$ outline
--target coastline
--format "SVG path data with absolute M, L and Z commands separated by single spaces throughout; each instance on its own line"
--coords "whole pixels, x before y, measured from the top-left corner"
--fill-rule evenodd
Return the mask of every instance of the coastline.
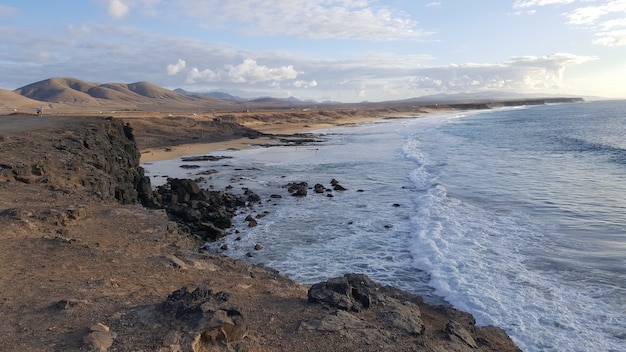
M 317 295 L 308 294 L 312 287 L 292 281 L 271 268 L 250 265 L 229 257 L 198 252 L 199 241 L 169 218 L 164 209 L 151 209 L 133 203 L 131 198 L 139 170 L 139 151 L 134 136 L 128 133 L 129 126 L 116 119 L 93 118 L 77 120 L 51 117 L 46 128 L 17 130 L 4 133 L 0 141 L 0 155 L 4 160 L 0 172 L 0 216 L 3 265 L 0 269 L 0 283 L 3 288 L 0 334 L 6 337 L 5 347 L 11 350 L 131 350 L 178 351 L 184 350 L 249 351 L 324 351 L 330 349 L 350 351 L 413 350 L 417 346 L 438 350 L 478 351 L 520 351 L 502 329 L 476 326 L 472 315 L 448 307 L 428 305 L 421 298 L 390 287 L 382 287 L 363 277 L 331 278 L 317 286 Z M 358 288 L 360 295 L 324 291 L 324 287 L 332 289 L 337 282 Z M 298 125 L 292 131 L 279 124 L 279 132 L 297 132 L 308 129 L 331 128 L 338 124 Z M 340 302 L 326 302 L 324 296 L 341 296 Z M 243 207 L 238 210 L 257 216 L 255 208 Z M 224 136 L 212 146 L 224 146 Z M 198 311 L 207 313 L 194 321 Z M 344 301 L 350 302 L 351 308 L 342 307 Z M 220 329 L 209 329 L 217 323 Z M 380 120 L 376 117 L 361 122 Z
M 244 126 L 255 130 L 261 133 L 261 136 L 253 138 L 241 137 L 220 141 L 177 144 L 163 147 L 153 148 L 144 148 L 140 150 L 141 156 L 140 162 L 142 163 L 166 160 L 177 158 L 184 156 L 204 154 L 219 150 L 232 149 L 240 150 L 272 145 L 282 145 L 276 136 L 291 136 L 317 130 L 326 129 L 331 129 L 336 127 L 374 122 L 390 118 L 419 117 L 424 114 L 404 114 L 398 113 L 393 115 L 387 114 L 382 114 L 374 116 L 367 116 L 347 117 L 333 123 L 321 122 L 317 121 L 292 123 L 246 123 Z

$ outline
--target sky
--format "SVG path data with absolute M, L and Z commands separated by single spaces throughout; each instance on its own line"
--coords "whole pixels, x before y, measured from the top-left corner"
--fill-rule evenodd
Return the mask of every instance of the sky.
M 11 90 L 52 77 L 71 77 L 94 83 L 130 83 L 147 81 L 169 89 L 181 88 L 195 92 L 219 91 L 246 98 L 266 96 L 307 100 L 351 102 L 399 100 L 428 95 L 486 91 L 626 98 L 626 0 L 329 0 L 0 0 L 0 88 Z

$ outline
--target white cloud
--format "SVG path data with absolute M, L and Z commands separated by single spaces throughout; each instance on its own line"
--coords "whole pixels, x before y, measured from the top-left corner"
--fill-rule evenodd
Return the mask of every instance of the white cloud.
M 168 75 L 174 75 L 184 70 L 186 66 L 186 62 L 183 60 L 181 59 L 180 58 L 176 64 L 168 64 L 167 69 Z
M 427 3 L 426 6 L 427 8 L 432 7 L 440 7 L 442 5 L 441 2 L 429 2 L 431 3 Z
M 626 30 L 626 0 L 605 0 L 601 1 L 595 0 L 519 0 L 514 3 L 513 7 L 519 9 L 533 7 L 552 5 L 558 5 L 586 3 L 592 3 L 591 5 L 585 6 L 578 5 L 564 13 L 564 15 L 568 20 L 568 24 L 584 26 L 582 29 L 591 30 L 597 38 L 593 43 L 598 45 L 611 46 L 619 46 L 626 45 L 623 36 L 623 30 Z
M 211 82 L 217 81 L 221 78 L 219 74 L 209 69 L 205 69 L 201 71 L 197 68 L 192 68 L 187 74 L 186 83 L 191 84 L 199 82 Z
M 601 25 L 602 30 L 609 30 L 622 27 L 626 28 L 626 17 L 623 18 L 615 19 L 604 21 Z
M 120 0 L 110 0 L 108 10 L 110 15 L 117 19 L 121 19 L 125 17 L 129 12 L 130 10 L 129 6 Z
M 593 43 L 595 44 L 607 46 L 626 46 L 626 29 L 622 30 L 618 30 L 606 32 L 601 32 L 596 34 L 599 38 L 595 39 Z
M 590 24 L 594 22 L 599 18 L 607 13 L 606 11 L 599 7 L 585 7 L 583 8 L 578 8 L 564 15 L 569 19 L 569 24 Z
M 580 64 L 597 59 L 594 57 L 580 56 L 562 53 L 539 57 L 535 56 L 527 56 L 511 58 L 508 62 L 497 64 L 467 64 L 419 69 L 414 77 L 410 79 L 410 83 L 414 89 L 422 89 L 440 92 L 444 91 L 455 92 L 490 89 L 525 91 L 557 89 L 561 88 L 563 84 L 563 70 L 570 65 Z
M 609 14 L 618 13 L 623 16 L 626 11 L 626 0 L 614 0 L 606 3 L 606 4 L 598 6 L 589 6 L 578 8 L 566 14 L 566 16 L 571 24 L 590 24 L 594 23 L 600 18 Z
M 220 69 L 207 69 L 201 70 L 194 67 L 187 71 L 187 76 L 186 83 L 192 84 L 202 82 L 219 82 L 246 83 L 252 84 L 262 82 L 270 82 L 277 83 L 280 81 L 293 79 L 297 78 L 298 73 L 292 65 L 275 67 L 271 67 L 260 65 L 253 59 L 245 59 L 241 64 L 235 65 L 226 64 Z M 172 75 L 183 71 L 186 66 L 186 62 L 180 58 L 178 63 L 173 65 L 168 65 L 168 73 Z M 318 84 L 313 80 L 312 82 L 305 82 L 307 87 L 312 87 Z
M 417 22 L 409 17 L 406 13 L 385 7 L 373 6 L 374 0 L 292 0 L 288 2 L 280 0 L 209 1 L 200 3 L 193 0 L 179 0 L 178 4 L 184 16 L 198 19 L 204 27 L 224 25 L 229 21 L 239 23 L 239 29 L 249 35 L 258 36 L 285 35 L 311 39 L 362 39 L 380 41 L 419 39 L 430 34 L 417 27 Z M 207 23 L 206 18 L 213 18 Z
M 606 46 L 622 46 L 626 45 L 625 32 L 626 34 L 626 0 L 613 0 L 598 6 L 589 6 L 578 8 L 566 14 L 570 24 L 585 25 L 591 25 L 596 32 L 595 35 L 597 39 L 593 41 L 594 44 Z M 616 19 L 614 16 L 618 16 Z
M 317 81 L 313 80 L 312 81 L 298 80 L 293 83 L 293 87 L 294 86 L 298 88 L 313 88 L 317 86 L 318 85 Z
M 256 61 L 251 59 L 246 59 L 240 64 L 235 66 L 229 65 L 226 67 L 228 71 L 227 75 L 230 81 L 237 83 L 253 83 L 271 81 L 278 81 L 297 78 L 298 73 L 292 65 L 273 68 L 261 65 L 258 65 Z
M 443 81 L 434 77 L 426 76 L 417 76 L 409 79 L 409 84 L 416 88 L 423 89 L 429 89 L 433 90 L 438 91 L 442 90 L 443 86 Z
M 514 3 L 513 7 L 519 9 L 537 6 L 557 5 L 562 4 L 569 4 L 574 2 L 577 0 L 519 0 Z

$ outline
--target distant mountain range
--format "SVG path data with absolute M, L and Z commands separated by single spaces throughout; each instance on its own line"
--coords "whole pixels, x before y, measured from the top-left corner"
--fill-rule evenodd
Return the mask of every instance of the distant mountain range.
M 190 92 L 185 90 L 181 88 L 178 88 L 173 91 L 183 95 L 195 97 L 209 97 L 224 100 L 238 102 L 243 102 L 267 104 L 293 104 L 297 105 L 302 104 L 320 104 L 319 102 L 312 100 L 308 100 L 304 101 L 294 97 L 282 98 L 267 97 L 245 98 L 234 96 L 228 93 L 222 92 Z
M 0 106 L 1 110 L 29 109 L 44 105 L 48 108 L 57 109 L 72 107 L 82 109 L 104 109 L 159 110 L 256 109 L 326 106 L 351 108 L 357 106 L 371 106 L 421 104 L 440 104 L 488 102 L 512 100 L 544 99 L 548 96 L 516 94 L 495 92 L 467 93 L 449 95 L 441 94 L 394 101 L 375 103 L 344 104 L 336 102 L 303 101 L 293 97 L 285 98 L 262 97 L 251 99 L 246 99 L 222 92 L 211 92 L 205 93 L 189 92 L 183 89 L 169 90 L 147 82 L 138 82 L 129 84 L 119 83 L 107 83 L 103 84 L 91 83 L 72 78 L 52 78 L 24 86 L 13 91 L 0 90 Z
M 246 99 L 226 93 L 222 92 L 205 92 L 201 93 L 197 92 L 190 92 L 185 90 L 181 88 L 177 88 L 173 92 L 187 96 L 212 97 L 213 98 L 230 101 L 235 101 L 239 102 L 242 101 L 246 101 Z

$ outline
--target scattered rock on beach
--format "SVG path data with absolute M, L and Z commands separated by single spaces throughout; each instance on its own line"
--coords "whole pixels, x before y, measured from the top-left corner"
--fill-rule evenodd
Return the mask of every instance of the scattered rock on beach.
M 218 173 L 219 173 L 219 171 L 214 169 L 210 169 L 198 173 L 197 175 L 212 175 Z
M 287 185 L 288 191 L 293 196 L 305 196 L 307 195 L 307 191 L 308 183 L 306 182 L 292 182 Z
M 247 217 L 246 215 L 245 221 L 247 221 L 249 227 L 255 227 L 259 224 L 258 223 L 255 218 L 250 215 L 248 215 Z
M 333 186 L 333 190 L 338 191 L 344 191 L 348 190 L 344 187 L 338 184 L 337 184 Z
M 205 155 L 201 156 L 197 156 L 183 157 L 180 159 L 184 162 L 188 162 L 207 161 L 218 161 L 224 159 L 229 159 L 233 157 L 229 156 L 218 156 L 208 155 Z
M 206 241 L 213 241 L 226 235 L 226 229 L 232 227 L 232 221 L 237 209 L 260 202 L 260 197 L 250 190 L 245 188 L 244 194 L 240 196 L 227 192 L 203 190 L 195 181 L 188 179 L 176 179 L 170 178 L 166 184 L 158 187 L 156 192 L 142 194 L 142 200 L 145 205 L 152 208 L 165 209 L 169 217 L 178 223 L 183 230 Z M 141 189 L 150 190 L 150 183 L 148 178 Z M 250 222 L 250 226 L 256 226 L 256 221 Z

